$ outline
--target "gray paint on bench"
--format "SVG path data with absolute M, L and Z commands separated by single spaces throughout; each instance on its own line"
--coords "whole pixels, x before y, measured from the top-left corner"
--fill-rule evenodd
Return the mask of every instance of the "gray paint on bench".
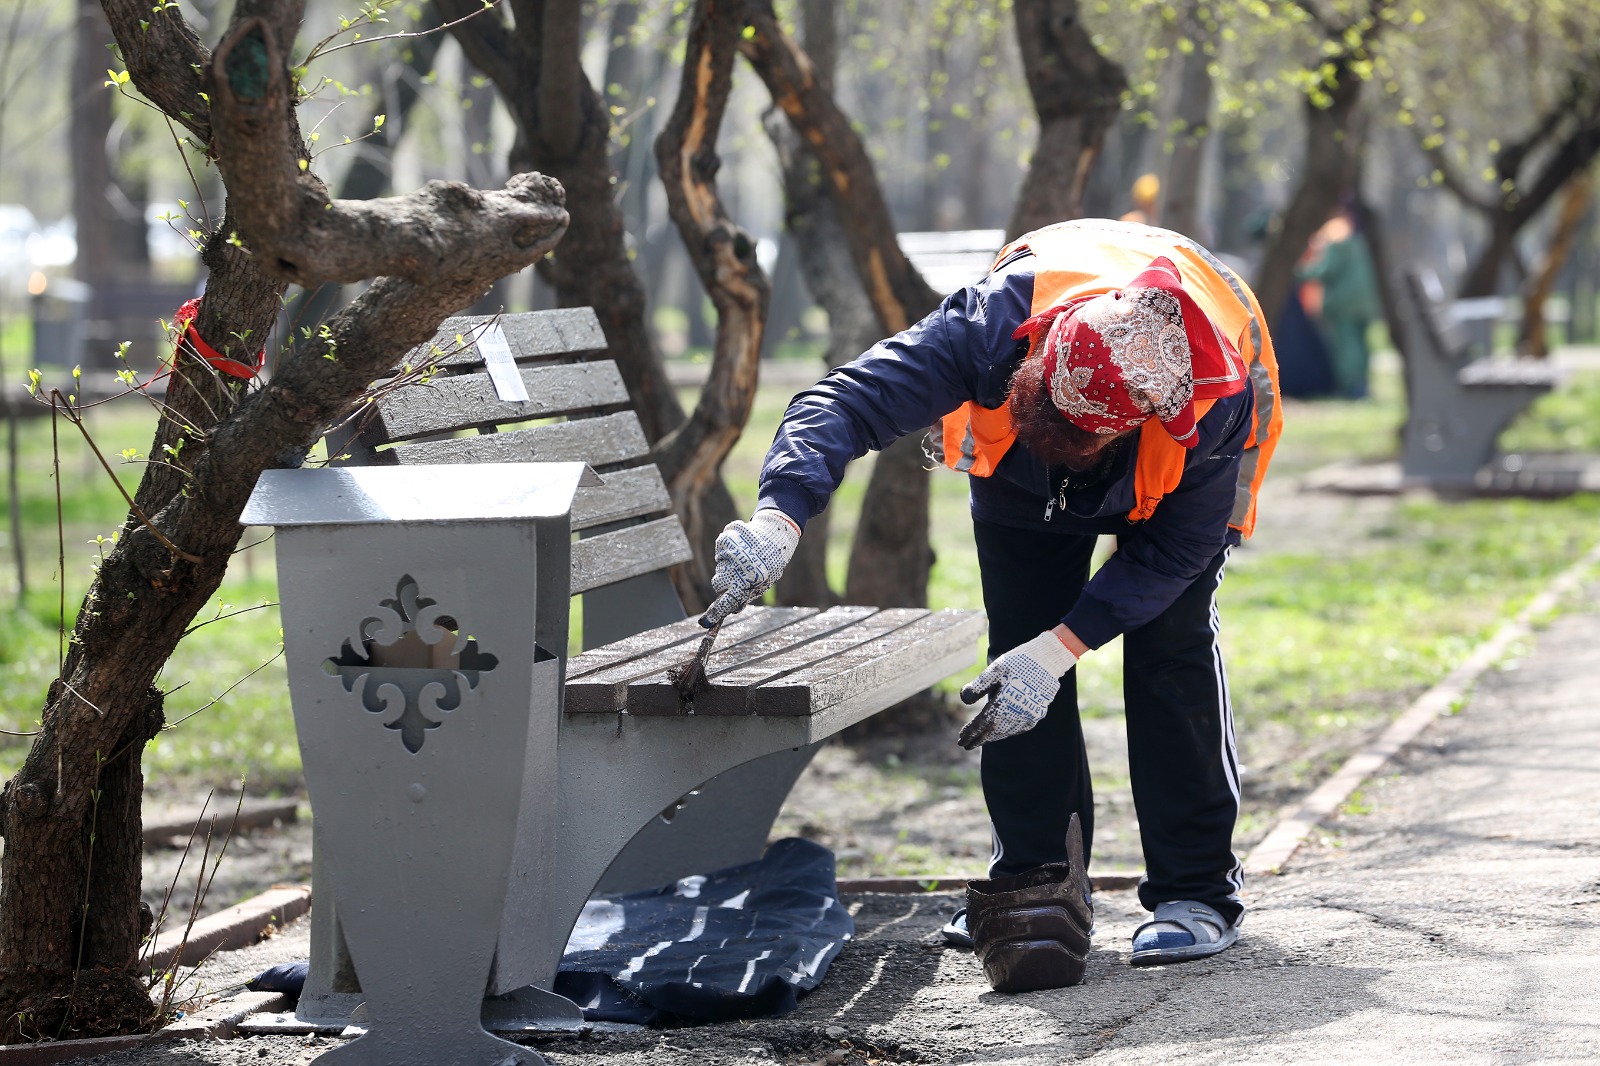
M 596 316 L 590 307 L 551 310 L 529 314 L 514 314 L 495 316 L 458 316 L 444 320 L 435 340 L 413 351 L 407 358 L 414 366 L 427 362 L 446 367 L 482 367 L 483 359 L 472 342 L 478 331 L 491 322 L 499 323 L 518 363 L 603 352 L 608 345 Z M 464 348 L 454 343 L 457 334 L 465 343 Z
M 402 444 L 377 452 L 375 462 L 382 465 L 405 465 L 556 461 L 584 461 L 597 468 L 643 458 L 650 452 L 637 417 L 630 411 L 521 429 Z
M 685 561 L 693 556 L 679 521 L 673 516 L 580 540 L 572 546 L 572 592 L 577 593 Z
M 500 401 L 488 374 L 438 378 L 426 384 L 399 389 L 378 402 L 377 426 L 388 440 L 396 441 L 451 429 L 498 424 L 628 403 L 627 390 L 614 363 L 605 361 L 525 368 L 518 371 L 531 398 L 527 403 Z

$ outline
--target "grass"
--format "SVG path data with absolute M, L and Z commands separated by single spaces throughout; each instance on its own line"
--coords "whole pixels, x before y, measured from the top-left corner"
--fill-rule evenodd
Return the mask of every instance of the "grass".
M 1221 593 L 1225 644 L 1241 733 L 1247 743 L 1253 731 L 1291 739 L 1271 788 L 1299 788 L 1446 671 L 1600 536 L 1600 498 L 1447 502 L 1421 496 L 1394 500 L 1381 520 L 1344 531 L 1340 514 L 1306 514 L 1304 532 L 1236 552 Z M 146 753 L 147 775 L 157 789 L 248 784 L 251 794 L 298 788 L 299 760 L 286 693 L 277 610 L 271 606 L 204 624 L 185 640 L 164 672 L 169 726 Z M 32 729 L 57 661 L 56 513 L 50 424 L 41 418 L 23 426 L 21 499 L 31 588 L 25 604 L 16 604 L 9 541 L 0 564 L 0 728 L 17 733 Z M 1381 378 L 1372 400 L 1294 405 L 1273 475 L 1285 481 L 1333 460 L 1392 456 L 1402 406 L 1393 374 Z M 59 438 L 68 617 L 91 577 L 95 536 L 109 536 L 125 513 L 117 492 L 67 425 Z M 933 535 L 938 562 L 929 587 L 933 607 L 980 605 L 963 478 L 940 471 L 933 475 Z M 1507 435 L 1513 446 L 1600 449 L 1600 375 L 1586 374 L 1543 401 Z M 753 503 L 759 463 L 787 400 L 787 390 L 764 388 L 749 426 L 725 467 L 731 489 L 743 507 Z M 211 612 L 217 615 L 273 602 L 276 594 L 270 543 L 240 554 Z M 105 454 L 149 447 L 152 417 L 136 403 L 122 401 L 91 413 L 90 424 Z M 833 506 L 829 571 L 839 585 L 871 460 L 855 463 Z M 1119 653 L 1114 646 L 1085 660 L 1079 682 L 1086 715 L 1120 713 Z M 27 737 L 0 735 L 0 776 L 14 772 L 26 750 Z M 952 771 L 926 787 L 976 790 L 974 774 Z M 938 869 L 936 856 L 920 866 L 901 854 L 895 869 Z M 1106 767 L 1104 786 L 1123 784 L 1123 768 Z M 1279 494 L 1274 506 L 1301 507 L 1294 494 Z M 884 767 L 888 773 L 920 774 L 925 767 Z M 124 481 L 131 490 L 140 468 L 127 466 Z

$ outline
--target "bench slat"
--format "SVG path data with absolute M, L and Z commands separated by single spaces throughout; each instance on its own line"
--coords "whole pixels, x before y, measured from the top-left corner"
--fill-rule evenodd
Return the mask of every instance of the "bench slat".
M 628 646 L 622 661 L 574 677 L 569 666 L 565 708 L 568 713 L 614 713 L 627 709 L 630 682 L 659 674 L 668 668 L 683 662 L 696 651 L 704 630 L 686 640 L 677 640 L 682 622 L 668 627 L 666 645 L 656 638 L 660 631 L 652 630 L 620 643 Z M 765 610 L 741 612 L 724 624 L 715 647 L 732 653 L 742 643 L 820 613 L 818 608 L 770 608 Z M 597 650 L 596 661 L 606 657 L 616 644 Z M 582 655 L 574 663 L 584 666 Z
M 597 467 L 639 459 L 650 452 L 637 416 L 630 410 L 614 414 L 555 423 L 530 428 L 447 439 L 399 444 L 375 454 L 376 465 L 411 465 L 545 461 L 549 462 L 582 461 Z
M 579 489 L 574 498 L 572 513 L 572 529 L 582 530 L 628 519 L 671 511 L 672 502 L 658 469 L 652 465 L 609 472 L 603 476 L 604 485 Z
M 605 351 L 607 343 L 596 316 L 591 307 L 558 309 L 502 315 L 497 318 L 516 361 L 522 363 Z M 430 360 L 440 367 L 460 368 L 482 367 L 483 359 L 472 340 L 480 328 L 496 319 L 492 316 L 457 316 L 445 320 L 433 341 L 410 352 L 406 361 L 416 365 Z M 456 340 L 458 335 L 468 343 L 463 349 Z M 434 355 L 435 345 L 448 354 Z
M 568 660 L 566 678 L 568 685 L 579 679 L 624 662 L 650 655 L 669 647 L 678 647 L 703 638 L 706 631 L 695 617 L 652 629 L 588 650 Z M 765 612 L 763 608 L 747 609 L 746 613 Z
M 715 680 L 716 684 L 730 688 L 741 688 L 738 713 L 752 713 L 750 693 L 757 688 L 816 665 L 832 664 L 842 655 L 928 617 L 932 612 L 922 608 L 893 608 L 882 610 L 848 629 L 835 632 L 789 652 L 721 674 Z
M 719 641 L 706 665 L 706 685 L 698 686 L 690 708 L 685 706 L 674 683 L 664 671 L 630 681 L 626 697 L 629 713 L 642 715 L 711 714 L 745 714 L 745 694 L 750 684 L 728 679 L 729 675 L 757 672 L 776 659 L 791 658 L 796 666 L 818 663 L 819 655 L 813 651 L 818 641 L 842 630 L 853 631 L 879 611 L 874 607 L 848 606 L 831 608 L 754 639 L 748 639 L 736 644 Z
M 1542 390 L 1552 389 L 1564 379 L 1563 370 L 1544 359 L 1521 358 L 1517 359 L 1483 359 L 1464 367 L 1457 377 L 1465 387 L 1523 387 Z
M 953 650 L 977 641 L 987 625 L 983 613 L 974 611 L 938 611 L 823 662 L 755 687 L 749 694 L 750 713 L 760 715 L 810 715 L 845 701 L 867 689 L 883 686 L 947 658 Z M 929 685 L 940 679 L 930 675 Z
M 524 402 L 500 401 L 487 373 L 436 379 L 426 386 L 410 386 L 397 389 L 379 402 L 373 428 L 378 443 L 481 426 L 514 422 L 627 403 L 630 398 L 615 364 L 610 360 L 520 369 L 520 374 L 530 399 Z
M 570 593 L 576 594 L 685 561 L 693 556 L 681 525 L 675 515 L 632 527 L 582 539 L 572 545 Z

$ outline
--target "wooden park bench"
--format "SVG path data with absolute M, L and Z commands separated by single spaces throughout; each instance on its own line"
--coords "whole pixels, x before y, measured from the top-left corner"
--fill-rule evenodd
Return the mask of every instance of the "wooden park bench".
M 571 504 L 570 588 L 558 591 L 560 622 L 541 623 L 539 644 L 564 661 L 564 692 L 555 742 L 553 802 L 523 803 L 516 830 L 536 864 L 537 898 L 515 892 L 509 897 L 484 994 L 498 1030 L 579 1020 L 577 1007 L 548 992 L 570 931 L 589 897 L 645 888 L 759 857 L 790 788 L 823 740 L 974 663 L 985 622 L 981 612 L 870 608 L 749 608 L 725 623 L 707 668 L 707 684 L 683 701 L 665 671 L 693 653 L 705 631 L 685 614 L 667 572 L 691 553 L 614 362 L 604 358 L 605 340 L 589 308 L 445 321 L 433 346 L 413 351 L 406 363 L 435 362 L 432 379 L 387 390 L 328 447 L 339 461 L 364 467 L 581 461 L 599 475 Z M 320 853 L 314 871 L 311 971 L 294 1020 L 308 1026 L 342 1025 L 360 1001 L 360 976 L 346 949 L 328 875 Z M 566 592 L 581 598 L 583 654 L 566 659 Z
M 1513 419 L 1562 380 L 1562 373 L 1549 360 L 1492 356 L 1475 343 L 1466 325 L 1453 314 L 1437 276 L 1430 270 L 1411 269 L 1403 272 L 1396 294 L 1401 335 L 1395 339 L 1405 358 L 1409 411 L 1402 435 L 1401 473 L 1405 480 L 1441 487 L 1474 487 L 1496 456 L 1498 437 Z

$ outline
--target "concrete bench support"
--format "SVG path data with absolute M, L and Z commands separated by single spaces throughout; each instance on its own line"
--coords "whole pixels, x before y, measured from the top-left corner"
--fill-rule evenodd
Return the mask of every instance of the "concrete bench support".
M 1523 358 L 1481 358 L 1460 322 L 1451 317 L 1437 278 L 1431 272 L 1412 270 L 1404 273 L 1395 295 L 1400 304 L 1401 335 L 1396 340 L 1405 357 L 1409 409 L 1402 435 L 1401 473 L 1407 481 L 1445 488 L 1472 488 L 1481 470 L 1495 458 L 1499 436 L 1513 419 L 1560 382 L 1563 374 L 1546 360 Z

